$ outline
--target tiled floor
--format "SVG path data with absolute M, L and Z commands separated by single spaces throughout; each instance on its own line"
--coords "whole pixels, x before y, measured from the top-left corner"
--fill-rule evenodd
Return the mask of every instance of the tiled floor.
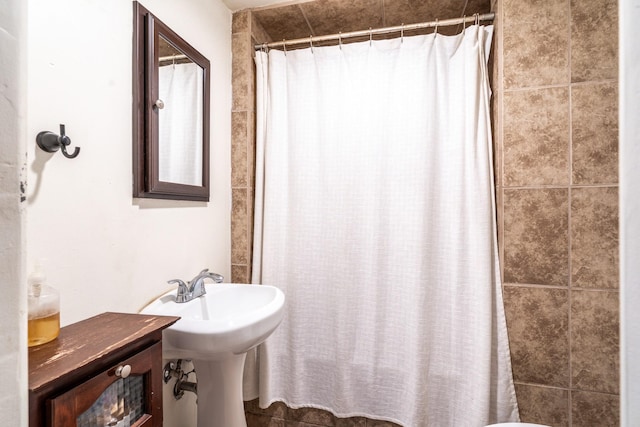
M 276 402 L 266 409 L 259 408 L 257 399 L 249 402 L 245 402 L 245 408 L 248 427 L 360 427 L 401 427 L 396 424 L 384 421 L 372 420 L 363 417 L 339 418 L 328 412 L 313 408 L 292 409 L 280 402 Z

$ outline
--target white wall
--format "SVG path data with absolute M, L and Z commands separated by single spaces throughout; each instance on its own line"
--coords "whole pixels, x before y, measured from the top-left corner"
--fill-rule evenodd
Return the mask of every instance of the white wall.
M 141 3 L 211 61 L 211 196 L 210 203 L 132 199 L 132 34 L 133 8 L 131 0 L 28 0 L 28 98 L 27 127 L 28 184 L 27 201 L 27 266 L 30 271 L 36 260 L 42 259 L 49 282 L 61 292 L 61 323 L 66 325 L 105 311 L 136 312 L 154 297 L 171 287 L 166 281 L 175 278 L 189 279 L 205 267 L 230 278 L 230 122 L 231 100 L 231 13 L 221 0 L 145 0 Z M 48 154 L 36 147 L 35 136 L 42 130 L 58 131 L 59 123 L 64 123 L 73 147 L 82 147 L 77 159 L 66 159 L 60 153 Z M 172 399 L 171 384 L 165 387 L 165 427 L 195 425 L 195 397 L 188 395 L 178 403 Z
M 640 191 L 640 118 L 640 40 L 637 35 L 637 23 L 640 19 L 640 0 L 619 1 L 620 33 L 620 184 L 621 210 L 620 214 L 621 238 L 621 399 L 621 426 L 631 427 L 640 425 L 640 347 Z
M 28 104 L 27 143 L 28 164 L 27 265 L 29 272 L 36 260 L 42 258 L 49 283 L 61 291 L 61 322 L 65 325 L 105 311 L 136 312 L 152 298 L 171 287 L 166 281 L 174 278 L 189 279 L 205 267 L 229 277 L 230 273 L 230 129 L 231 93 L 231 13 L 220 0 L 143 0 L 142 4 L 207 57 L 211 63 L 211 196 L 210 203 L 132 199 L 132 32 L 133 8 L 131 0 L 28 0 Z M 73 147 L 82 147 L 77 159 L 66 159 L 61 153 L 49 154 L 36 147 L 35 136 L 42 130 L 58 131 L 59 123 L 64 123 Z
M 25 48 L 26 42 L 26 8 L 23 0 L 0 0 L 0 293 L 0 376 L 2 383 L 0 390 L 0 418 L 3 426 L 27 427 L 27 374 L 26 297 L 24 284 L 24 204 L 21 200 L 20 182 L 24 179 L 25 102 L 26 90 L 25 70 L 26 60 Z

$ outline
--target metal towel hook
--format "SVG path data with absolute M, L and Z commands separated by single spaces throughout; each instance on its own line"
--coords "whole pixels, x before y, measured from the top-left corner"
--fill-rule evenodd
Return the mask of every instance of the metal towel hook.
M 67 151 L 67 146 L 70 146 L 71 140 L 65 133 L 65 125 L 60 123 L 60 136 L 50 131 L 40 131 L 36 137 L 36 143 L 42 150 L 51 153 L 53 153 L 61 149 L 63 155 L 67 158 L 71 159 L 76 158 L 80 151 L 80 147 L 75 147 L 74 151 L 70 155 Z

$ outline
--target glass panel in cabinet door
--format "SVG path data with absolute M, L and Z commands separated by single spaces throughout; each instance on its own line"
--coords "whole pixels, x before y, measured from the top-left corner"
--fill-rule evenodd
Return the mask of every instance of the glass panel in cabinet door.
M 126 378 L 121 378 L 116 381 L 107 388 L 92 405 L 91 407 L 77 417 L 77 427 L 130 427 L 145 414 L 145 404 L 144 375 L 132 375 Z

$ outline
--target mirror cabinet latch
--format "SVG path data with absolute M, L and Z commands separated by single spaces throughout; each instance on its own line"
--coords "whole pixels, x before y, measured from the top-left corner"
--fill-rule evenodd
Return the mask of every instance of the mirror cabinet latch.
M 36 138 L 37 145 L 44 151 L 51 153 L 53 153 L 61 149 L 63 155 L 67 158 L 73 159 L 80 153 L 80 147 L 75 147 L 73 153 L 67 153 L 67 146 L 70 146 L 71 140 L 65 133 L 65 125 L 60 123 L 60 136 L 50 131 L 45 131 L 39 132 Z

